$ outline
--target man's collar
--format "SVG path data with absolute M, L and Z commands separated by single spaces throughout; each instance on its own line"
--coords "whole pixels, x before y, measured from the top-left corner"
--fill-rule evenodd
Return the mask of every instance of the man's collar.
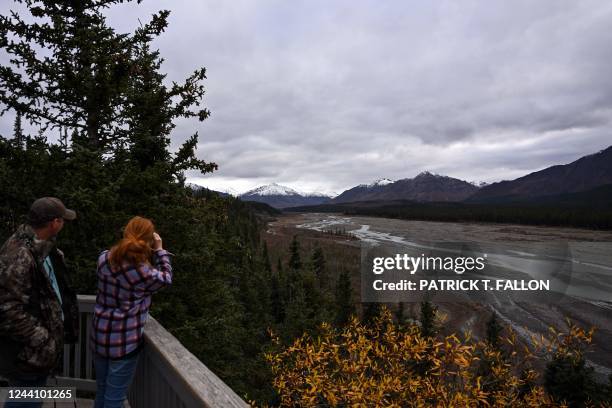
M 41 260 L 47 257 L 52 250 L 56 244 L 56 237 L 46 240 L 39 239 L 36 234 L 32 227 L 26 224 L 23 224 L 18 228 L 16 236 L 18 239 L 23 240 L 32 252 L 36 256 Z

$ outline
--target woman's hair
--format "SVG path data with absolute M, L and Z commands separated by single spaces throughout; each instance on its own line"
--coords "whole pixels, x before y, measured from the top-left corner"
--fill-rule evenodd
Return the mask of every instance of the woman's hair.
M 111 266 L 119 267 L 125 263 L 132 265 L 137 265 L 144 262 L 148 262 L 151 256 L 152 249 L 150 245 L 153 241 L 153 236 L 155 229 L 151 220 L 138 216 L 134 216 L 128 223 L 124 229 L 123 237 L 116 245 L 111 248 L 109 258 Z

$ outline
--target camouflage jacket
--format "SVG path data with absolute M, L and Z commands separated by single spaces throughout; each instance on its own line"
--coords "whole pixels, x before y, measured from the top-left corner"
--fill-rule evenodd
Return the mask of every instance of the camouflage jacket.
M 37 239 L 31 227 L 22 224 L 0 249 L 0 374 L 7 376 L 23 374 L 50 374 L 57 368 L 64 342 L 75 342 L 78 331 L 78 308 L 75 295 L 68 285 L 63 254 L 56 248 L 54 242 Z M 48 255 L 51 260 L 62 298 L 61 304 L 44 269 L 43 261 Z

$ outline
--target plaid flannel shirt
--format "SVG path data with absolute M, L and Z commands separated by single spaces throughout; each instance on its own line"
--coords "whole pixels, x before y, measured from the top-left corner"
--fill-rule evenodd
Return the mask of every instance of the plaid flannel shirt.
M 172 271 L 169 252 L 165 250 L 154 250 L 153 265 L 143 263 L 137 266 L 122 267 L 116 270 L 111 269 L 109 261 L 109 251 L 105 250 L 99 256 L 97 266 L 98 287 L 90 340 L 91 348 L 100 356 L 113 359 L 122 357 L 138 348 L 142 341 L 146 321 L 151 303 L 151 295 L 155 292 L 172 283 Z

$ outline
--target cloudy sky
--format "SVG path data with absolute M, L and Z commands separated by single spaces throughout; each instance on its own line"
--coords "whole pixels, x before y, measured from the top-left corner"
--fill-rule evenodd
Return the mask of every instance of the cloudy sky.
M 201 65 L 207 68 L 205 105 L 213 112 L 208 121 L 180 121 L 173 137 L 173 148 L 197 129 L 200 136 L 199 157 L 219 163 L 219 171 L 208 175 L 189 174 L 190 181 L 220 190 L 231 188 L 241 191 L 274 181 L 300 190 L 336 192 L 383 177 L 394 179 L 412 177 L 425 170 L 473 181 L 495 181 L 511 179 L 554 164 L 565 163 L 612 145 L 612 29 L 612 2 L 563 0 L 515 1 L 481 1 L 247 0 L 217 1 L 202 0 L 145 1 L 141 4 L 120 5 L 108 12 L 110 23 L 120 31 L 129 31 L 162 7 L 171 10 L 169 28 L 156 43 L 166 60 L 163 67 L 171 79 L 179 80 Z

